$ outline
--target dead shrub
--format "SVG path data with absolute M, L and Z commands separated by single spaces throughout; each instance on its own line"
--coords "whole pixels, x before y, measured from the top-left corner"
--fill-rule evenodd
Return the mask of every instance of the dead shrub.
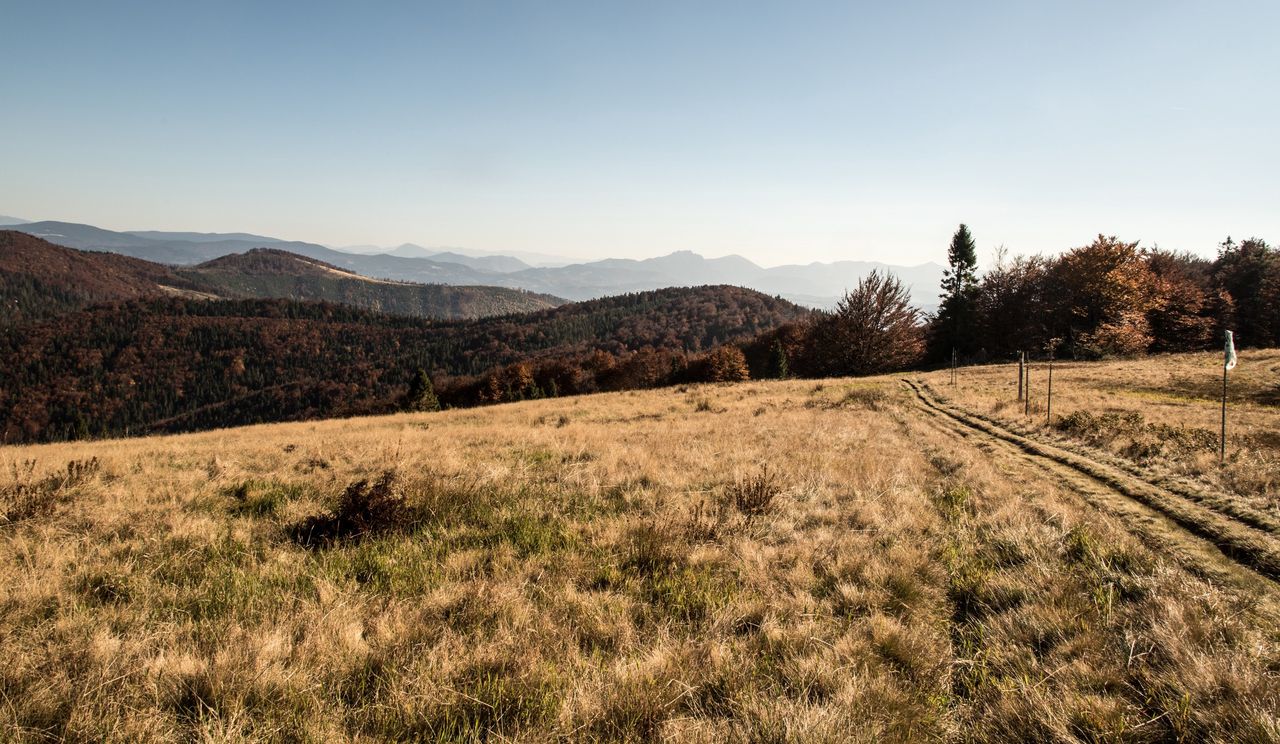
M 102 465 L 96 456 L 85 460 L 73 460 L 68 462 L 64 470 L 42 478 L 34 477 L 36 460 L 29 460 L 11 465 L 11 482 L 0 490 L 0 525 L 17 522 L 50 514 L 58 504 L 70 498 L 69 490 L 82 484 L 98 473 Z
M 875 411 L 881 410 L 888 401 L 889 396 L 881 386 L 869 387 L 860 387 L 849 388 L 840 400 L 830 407 L 834 408 L 847 407 L 863 408 Z
M 711 542 L 719 538 L 725 530 L 729 519 L 725 502 L 721 501 L 702 500 L 697 503 L 692 511 L 684 522 L 684 533 L 689 540 L 697 542 Z
M 317 470 L 327 470 L 331 468 L 331 463 L 326 459 L 319 457 L 313 457 L 308 459 L 303 463 L 298 466 L 300 471 L 306 473 L 311 473 Z
M 1218 434 L 1207 429 L 1146 422 L 1139 412 L 1108 412 L 1094 415 L 1086 411 L 1075 411 L 1054 421 L 1054 427 L 1068 435 L 1094 445 L 1106 445 L 1122 440 L 1119 452 L 1133 459 L 1143 460 L 1160 456 L 1189 454 L 1199 451 L 1214 451 L 1218 445 Z
M 682 545 L 670 531 L 663 527 L 650 524 L 643 524 L 630 529 L 623 549 L 622 569 L 644 576 L 655 576 L 667 573 L 682 562 L 685 552 Z
M 416 511 L 408 503 L 395 471 L 387 470 L 374 481 L 362 480 L 350 484 L 344 491 L 332 511 L 307 518 L 290 529 L 292 537 L 298 542 L 309 547 L 321 546 L 344 540 L 358 540 L 374 535 L 408 530 L 416 523 Z
M 748 517 L 760 516 L 770 511 L 775 499 L 782 490 L 775 475 L 766 467 L 758 474 L 737 481 L 727 487 L 727 497 L 742 514 Z
M 1082 410 L 1070 413 L 1057 419 L 1054 423 L 1054 427 L 1066 434 L 1096 444 L 1106 443 L 1122 435 L 1134 435 L 1142 429 L 1144 424 L 1141 414 L 1134 412 L 1109 412 L 1097 415 Z

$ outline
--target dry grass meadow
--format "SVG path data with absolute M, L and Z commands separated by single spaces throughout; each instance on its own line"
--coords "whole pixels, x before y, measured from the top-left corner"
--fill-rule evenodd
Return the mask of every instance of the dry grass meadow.
M 935 372 L 914 388 L 897 378 L 741 383 L 548 400 L 442 413 L 253 427 L 184 436 L 0 449 L 0 739 L 8 741 L 1026 741 L 1272 741 L 1280 738 L 1280 604 L 1275 572 L 1277 483 L 1276 352 L 1245 352 L 1234 378 L 1232 474 L 1222 476 L 1196 430 L 1214 428 L 1214 369 L 1208 355 L 1058 367 L 1054 413 L 1089 413 L 1067 428 L 1028 422 L 1014 408 L 1009 367 L 966 369 L 954 390 Z

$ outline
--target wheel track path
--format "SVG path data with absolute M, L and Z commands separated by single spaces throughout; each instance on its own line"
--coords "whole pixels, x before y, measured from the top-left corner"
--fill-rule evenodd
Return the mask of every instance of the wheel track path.
M 1259 586 L 1274 597 L 1280 586 L 1280 539 L 1256 519 L 1244 518 L 1214 508 L 1181 489 L 1171 489 L 1146 480 L 1125 469 L 1094 460 L 1080 453 L 1017 434 L 994 422 L 937 399 L 920 382 L 904 379 L 923 411 L 954 434 L 967 438 L 976 435 L 998 446 L 1003 452 L 1052 476 L 1096 506 L 1121 517 L 1128 525 L 1184 564 L 1194 555 L 1193 565 L 1215 579 L 1235 578 L 1237 583 Z

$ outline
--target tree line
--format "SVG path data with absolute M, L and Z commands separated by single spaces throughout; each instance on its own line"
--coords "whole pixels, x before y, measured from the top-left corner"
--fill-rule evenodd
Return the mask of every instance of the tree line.
M 753 377 L 869 375 L 945 363 L 954 357 L 965 364 L 1014 359 L 1021 352 L 1084 359 L 1218 348 L 1225 330 L 1233 330 L 1238 346 L 1280 346 L 1280 251 L 1258 238 L 1222 241 L 1213 260 L 1100 235 L 1091 243 L 1054 256 L 1009 256 L 999 249 L 994 266 L 980 273 L 974 239 L 968 227 L 961 224 L 948 247 L 948 267 L 941 282 L 940 309 L 929 316 L 911 305 L 909 291 L 895 277 L 874 273 L 862 279 L 831 311 L 817 312 L 740 344 Z
M 1188 253 L 1140 247 L 1138 243 L 1101 235 L 1088 245 L 1071 249 L 1058 256 L 1008 257 L 1000 250 L 994 265 L 979 277 L 972 236 L 962 224 L 952 242 L 939 312 L 926 326 L 926 359 L 937 363 L 949 359 L 953 349 L 962 360 L 1008 359 L 1021 350 L 1042 353 L 1051 349 L 1060 355 L 1083 359 L 1147 353 L 1203 350 L 1220 344 L 1225 329 L 1233 330 L 1239 345 L 1261 347 L 1280 345 L 1280 253 L 1258 237 L 1238 242 L 1228 238 L 1219 245 L 1216 258 L 1211 260 Z

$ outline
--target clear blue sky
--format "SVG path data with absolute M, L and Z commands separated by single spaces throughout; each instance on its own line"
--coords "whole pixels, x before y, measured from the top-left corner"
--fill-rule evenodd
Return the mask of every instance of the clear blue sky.
M 950 233 L 961 220 L 970 223 L 985 259 L 997 243 L 1022 253 L 1055 251 L 1088 242 L 1097 232 L 1209 254 L 1226 234 L 1280 239 L 1280 2 L 804 2 L 238 3 L 35 2 L 0 0 L 4 47 L 0 78 L 0 213 L 31 219 L 68 219 L 119 229 L 243 230 L 331 244 L 412 242 L 495 251 L 529 250 L 583 257 L 650 256 L 688 248 L 711 256 L 738 252 L 766 265 L 809 260 L 876 259 L 899 263 L 943 260 Z

